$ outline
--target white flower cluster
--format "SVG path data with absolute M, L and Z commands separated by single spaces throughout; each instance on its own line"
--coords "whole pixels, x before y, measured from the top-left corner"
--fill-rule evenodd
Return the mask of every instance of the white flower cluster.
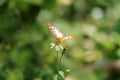
M 57 45 L 54 43 L 49 44 L 52 46 L 49 48 L 55 48 L 55 49 L 57 52 L 63 50 L 64 49 L 62 45 L 58 44 Z

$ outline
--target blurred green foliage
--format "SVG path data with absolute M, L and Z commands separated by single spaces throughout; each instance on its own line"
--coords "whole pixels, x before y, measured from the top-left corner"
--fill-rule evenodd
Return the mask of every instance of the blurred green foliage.
M 63 61 L 61 67 L 65 70 L 67 66 L 72 70 L 67 80 L 120 80 L 120 0 L 0 0 L 0 80 L 53 80 L 53 77 L 56 73 L 56 55 L 55 50 L 51 49 L 49 44 L 53 42 L 54 40 L 53 36 L 50 33 L 47 26 L 47 21 L 50 21 L 59 29 L 66 35 L 72 34 L 75 38 L 73 40 L 68 42 L 68 48 L 67 53 Z

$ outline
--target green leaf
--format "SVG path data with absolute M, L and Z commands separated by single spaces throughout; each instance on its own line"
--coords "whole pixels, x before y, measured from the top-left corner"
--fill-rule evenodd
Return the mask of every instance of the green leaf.
M 59 75 L 64 79 L 65 77 L 64 76 L 64 72 L 63 71 L 59 71 Z
M 54 78 L 54 80 L 58 80 L 58 75 L 55 75 Z

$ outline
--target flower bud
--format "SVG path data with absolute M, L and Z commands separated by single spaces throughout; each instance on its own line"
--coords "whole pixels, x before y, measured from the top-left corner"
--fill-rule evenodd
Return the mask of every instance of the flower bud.
M 70 69 L 66 69 L 66 72 L 69 73 L 71 72 Z

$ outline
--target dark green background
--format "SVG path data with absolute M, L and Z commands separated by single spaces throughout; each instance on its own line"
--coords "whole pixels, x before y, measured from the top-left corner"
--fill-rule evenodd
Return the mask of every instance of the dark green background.
M 68 80 L 120 80 L 120 0 L 0 0 L 0 80 L 53 80 L 53 77 L 56 73 L 56 54 L 55 49 L 50 49 L 50 43 L 54 42 L 55 40 L 49 30 L 47 26 L 48 21 L 52 22 L 58 29 L 66 35 L 73 35 L 74 39 L 66 43 L 68 46 L 67 52 L 62 61 L 61 67 L 64 71 L 67 67 L 71 69 L 71 72 L 68 77 Z

